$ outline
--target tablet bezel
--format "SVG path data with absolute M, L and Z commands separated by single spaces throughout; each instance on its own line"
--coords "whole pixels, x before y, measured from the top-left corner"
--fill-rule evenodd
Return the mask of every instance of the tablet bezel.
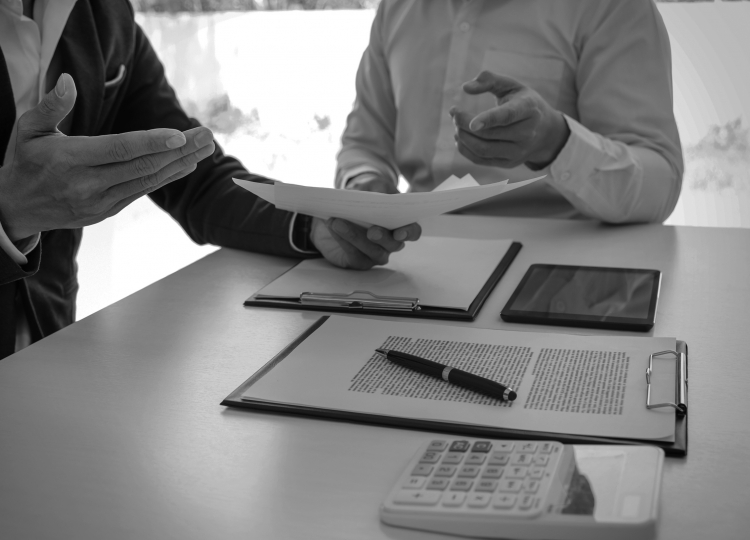
M 644 332 L 650 330 L 655 323 L 656 310 L 661 283 L 661 274 L 660 270 L 633 268 L 547 264 L 531 264 L 501 312 L 501 318 L 507 322 L 549 325 L 623 330 Z M 552 269 L 603 271 L 608 272 L 625 273 L 652 274 L 654 278 L 650 298 L 647 318 L 611 317 L 600 317 L 589 315 L 551 313 L 510 309 L 530 278 L 535 268 Z

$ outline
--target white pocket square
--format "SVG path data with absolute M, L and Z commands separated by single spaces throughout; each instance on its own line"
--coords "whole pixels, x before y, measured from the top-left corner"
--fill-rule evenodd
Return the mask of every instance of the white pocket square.
M 112 79 L 108 81 L 105 81 L 104 85 L 104 89 L 116 86 L 120 84 L 124 78 L 126 73 L 126 69 L 124 64 L 121 64 L 118 71 L 117 75 Z

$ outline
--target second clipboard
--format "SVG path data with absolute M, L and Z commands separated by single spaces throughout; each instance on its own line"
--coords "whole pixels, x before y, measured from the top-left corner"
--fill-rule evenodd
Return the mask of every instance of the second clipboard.
M 384 315 L 401 317 L 466 321 L 474 320 L 487 298 L 510 266 L 522 247 L 521 243 L 508 240 L 483 241 L 452 239 L 440 239 L 440 243 L 435 238 L 421 240 L 397 255 L 395 263 L 366 272 L 349 271 L 323 267 L 321 262 L 303 262 L 245 301 L 245 306 L 322 311 L 334 313 Z M 428 297 L 435 294 L 439 300 L 441 292 L 457 286 L 462 279 L 467 281 L 460 284 L 471 294 L 465 306 L 441 305 Z M 477 259 L 481 259 L 485 268 L 484 275 L 478 268 Z M 465 250 L 460 256 L 450 255 L 457 250 Z M 473 279 L 466 276 L 475 272 Z M 478 257 L 472 258 L 472 250 Z

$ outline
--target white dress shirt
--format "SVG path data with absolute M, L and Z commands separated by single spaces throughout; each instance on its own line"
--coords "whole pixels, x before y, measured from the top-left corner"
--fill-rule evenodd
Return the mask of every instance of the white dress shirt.
M 47 84 L 46 77 L 55 50 L 76 0 L 34 0 L 33 20 L 23 15 L 23 0 L 0 0 L 0 44 L 6 63 L 14 97 L 16 112 L 16 123 L 13 128 L 5 154 L 4 167 L 10 164 L 15 151 L 17 121 L 20 116 L 37 105 L 44 95 Z M 14 244 L 7 236 L 0 222 L 0 247 L 19 265 L 27 264 L 26 254 L 33 250 L 39 241 L 39 234 Z M 17 322 L 15 350 L 20 350 L 30 343 L 30 330 L 26 316 L 18 316 Z M 17 313 L 24 314 L 23 307 L 16 305 Z
M 70 13 L 77 0 L 34 0 L 33 20 L 23 14 L 23 0 L 0 0 L 0 44 L 6 63 L 14 97 L 16 113 L 16 123 L 11 134 L 5 154 L 4 166 L 9 165 L 15 152 L 17 122 L 21 115 L 38 105 L 45 93 L 47 71 Z M 15 244 L 8 238 L 0 222 L 0 246 L 16 263 L 23 265 L 27 263 L 25 254 L 33 250 L 39 240 L 39 234 Z
M 343 134 L 336 177 L 338 188 L 362 172 L 374 172 L 396 182 L 400 173 L 406 178 L 412 191 L 430 191 L 451 175 L 471 174 L 482 184 L 505 180 L 517 181 L 547 173 L 547 179 L 504 195 L 478 211 L 497 214 L 544 217 L 590 216 L 607 222 L 664 221 L 672 211 L 680 193 L 683 165 L 681 150 L 672 104 L 670 43 L 665 27 L 653 0 L 383 0 L 373 23 L 369 45 L 362 59 L 356 79 L 357 98 Z M 454 126 L 448 111 L 453 105 L 473 115 L 497 105 L 493 95 L 469 96 L 460 87 L 477 76 L 483 69 L 514 78 L 536 90 L 549 104 L 563 113 L 571 131 L 568 141 L 551 165 L 539 173 L 524 166 L 508 169 L 476 165 L 459 154 L 454 141 Z

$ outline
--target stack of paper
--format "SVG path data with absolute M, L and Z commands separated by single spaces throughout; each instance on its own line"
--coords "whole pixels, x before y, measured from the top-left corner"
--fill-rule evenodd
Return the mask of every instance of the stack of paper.
M 432 192 L 389 194 L 327 188 L 316 188 L 278 182 L 269 185 L 234 178 L 235 183 L 281 209 L 324 219 L 335 217 L 366 225 L 376 225 L 392 230 L 429 217 L 456 210 L 494 196 L 523 187 L 544 177 L 543 176 L 511 184 L 506 181 L 480 186 L 469 174 L 460 179 L 452 176 Z

